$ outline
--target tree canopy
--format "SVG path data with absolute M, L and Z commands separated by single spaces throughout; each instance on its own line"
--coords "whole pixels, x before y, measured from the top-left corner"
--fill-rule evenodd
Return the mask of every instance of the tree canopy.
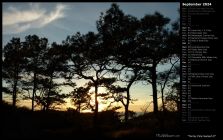
M 3 75 L 3 79 L 6 83 L 3 87 L 3 93 L 12 93 L 13 106 L 16 106 L 17 94 L 21 93 L 27 99 L 31 99 L 32 103 L 31 107 L 34 112 L 35 105 L 40 106 L 42 110 L 48 110 L 54 107 L 65 103 L 65 98 L 70 98 L 73 104 L 78 112 L 85 109 L 90 108 L 94 111 L 94 118 L 96 123 L 98 119 L 99 103 L 99 97 L 105 100 L 112 99 L 111 103 L 120 102 L 123 106 L 125 110 L 125 121 L 128 121 L 130 112 L 129 107 L 130 103 L 135 101 L 130 96 L 138 93 L 130 93 L 130 90 L 133 85 L 141 82 L 145 82 L 152 87 L 153 110 L 156 114 L 159 109 L 158 99 L 161 92 L 163 107 L 172 101 L 178 102 L 178 90 L 177 85 L 179 81 L 178 69 L 180 44 L 179 29 L 179 21 L 172 21 L 167 17 L 158 12 L 146 15 L 140 19 L 124 13 L 117 4 L 112 4 L 108 10 L 101 14 L 99 18 L 96 22 L 97 32 L 89 32 L 85 34 L 78 32 L 73 35 L 69 35 L 59 44 L 54 42 L 50 45 L 47 38 L 41 38 L 36 35 L 28 35 L 22 43 L 19 38 L 13 38 L 4 48 L 2 61 L 3 67 L 2 71 Z M 69 93 L 65 93 L 60 89 L 66 85 L 72 86 L 73 90 Z M 86 80 L 85 86 L 77 87 L 78 80 Z M 93 88 L 94 104 L 90 103 L 92 97 L 89 92 Z M 162 65 L 168 68 L 162 71 L 157 68 Z M 98 89 L 102 87 L 105 89 L 105 93 L 100 93 Z M 66 81 L 61 83 L 57 80 Z M 147 96 L 149 101 L 150 95 Z

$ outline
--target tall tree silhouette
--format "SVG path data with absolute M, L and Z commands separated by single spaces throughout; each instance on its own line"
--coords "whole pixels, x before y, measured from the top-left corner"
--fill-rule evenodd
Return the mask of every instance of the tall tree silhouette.
M 34 111 L 34 104 L 37 88 L 38 86 L 39 74 L 44 68 L 43 62 L 43 58 L 44 54 L 46 51 L 48 40 L 45 38 L 40 38 L 36 35 L 29 35 L 25 37 L 24 47 L 26 48 L 26 57 L 28 61 L 27 66 L 26 68 L 28 73 L 31 75 L 32 79 L 31 83 L 33 83 L 32 94 L 32 111 Z
M 158 84 L 160 85 L 160 89 L 162 102 L 162 107 L 164 111 L 165 109 L 165 107 L 164 102 L 168 101 L 169 102 L 171 102 L 170 98 L 168 98 L 173 96 L 170 94 L 176 94 L 175 99 L 171 98 L 175 101 L 176 101 L 177 107 L 178 110 L 179 108 L 178 104 L 179 96 L 178 91 L 175 85 L 177 85 L 177 83 L 179 83 L 180 70 L 179 65 L 181 48 L 180 45 L 180 20 L 179 18 L 171 24 L 172 29 L 168 32 L 168 36 L 166 42 L 167 47 L 168 47 L 167 51 L 169 52 L 169 59 L 167 56 L 166 61 L 163 65 L 170 65 L 170 67 L 169 69 L 162 72 L 158 72 Z M 166 101 L 165 101 L 164 92 L 166 87 L 171 87 L 172 90 L 168 89 L 166 90 L 170 90 L 167 93 Z
M 152 15 L 145 15 L 140 21 L 141 25 L 139 29 L 138 40 L 140 46 L 137 46 L 140 48 L 138 52 L 140 55 L 142 61 L 140 63 L 143 69 L 143 70 L 147 70 L 146 74 L 147 80 L 152 86 L 153 96 L 153 107 L 154 113 L 158 113 L 157 89 L 157 67 L 158 65 L 163 63 L 168 58 L 172 55 L 171 52 L 173 46 L 169 44 L 168 43 L 169 39 L 169 35 L 170 35 L 168 30 L 166 27 L 170 20 L 159 13 L 157 12 L 156 12 Z
M 42 77 L 40 81 L 39 79 L 39 84 L 41 84 L 41 88 L 40 88 L 42 92 L 40 93 L 43 93 L 38 96 L 37 97 L 37 103 L 41 104 L 44 106 L 43 110 L 48 110 L 50 107 L 51 106 L 56 103 L 57 104 L 63 103 L 66 102 L 62 99 L 66 97 L 64 94 L 59 94 L 59 92 L 58 88 L 64 84 L 62 83 L 54 82 L 55 79 L 63 78 L 60 76 L 67 71 L 66 64 L 66 63 L 68 56 L 66 53 L 66 50 L 63 45 L 59 45 L 54 42 L 51 46 L 50 48 L 48 47 L 45 51 L 42 60 L 42 64 L 43 68 L 40 72 L 41 77 Z
M 126 83 L 127 85 L 125 89 L 126 89 L 126 96 L 122 95 L 119 95 L 117 99 L 119 98 L 125 109 L 125 121 L 127 121 L 129 116 L 129 106 L 131 98 L 130 97 L 130 89 L 132 85 L 138 78 L 140 70 L 138 67 L 134 57 L 135 57 L 135 50 L 136 48 L 135 37 L 137 33 L 137 29 L 139 25 L 138 20 L 134 17 L 129 15 L 125 15 L 123 11 L 121 10 L 117 4 L 112 4 L 110 8 L 106 12 L 101 14 L 100 18 L 97 22 L 97 28 L 101 36 L 106 49 L 110 51 L 111 55 L 112 65 L 110 65 L 110 71 L 114 73 L 119 75 L 119 80 Z M 119 87 L 115 92 L 119 91 Z M 126 102 L 123 101 L 126 99 Z
M 76 76 L 76 78 L 81 79 L 89 80 L 92 87 L 94 87 L 94 99 L 95 103 L 94 114 L 95 123 L 97 122 L 98 114 L 98 96 L 100 96 L 98 92 L 99 87 L 103 85 L 105 81 L 106 83 L 107 81 L 105 77 L 104 77 L 107 72 L 108 74 L 108 72 L 105 66 L 110 64 L 109 60 L 109 56 L 106 50 L 102 47 L 100 39 L 98 35 L 93 33 L 94 32 L 90 32 L 85 35 L 82 35 L 79 33 L 71 37 L 68 37 L 64 44 L 68 46 L 68 49 L 70 53 L 70 62 L 69 66 L 70 70 L 70 75 Z
M 119 8 L 117 4 L 112 4 L 111 9 L 107 10 L 105 14 L 101 14 L 99 21 L 97 21 L 97 27 L 100 34 L 102 34 L 103 43 L 111 47 L 106 47 L 113 53 L 114 59 L 119 66 L 120 70 L 126 67 L 136 74 L 142 75 L 135 79 L 139 79 L 143 76 L 152 86 L 153 96 L 153 104 L 155 114 L 158 110 L 157 93 L 157 66 L 163 63 L 177 51 L 179 50 L 179 39 L 178 26 L 177 21 L 173 26 L 173 31 L 167 30 L 167 25 L 169 24 L 170 20 L 157 12 L 151 15 L 145 15 L 139 22 L 136 18 L 129 15 L 125 15 Z M 115 72 L 119 71 L 116 68 Z M 145 76 L 140 74 L 145 73 Z
M 12 93 L 12 104 L 14 108 L 16 105 L 17 95 L 19 92 L 19 88 L 18 86 L 19 84 L 21 89 L 21 81 L 22 77 L 21 73 L 22 73 L 24 69 L 24 65 L 26 62 L 24 58 L 24 53 L 22 43 L 20 42 L 20 38 L 12 38 L 12 40 L 5 46 L 3 51 L 4 53 L 4 57 L 2 65 L 3 66 L 2 71 L 3 74 L 2 75 L 3 80 L 6 82 L 6 87 L 3 87 L 3 92 L 10 93 Z

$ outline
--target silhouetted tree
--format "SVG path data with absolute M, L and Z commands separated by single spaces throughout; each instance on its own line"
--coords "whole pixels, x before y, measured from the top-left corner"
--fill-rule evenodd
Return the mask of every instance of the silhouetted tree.
M 161 98 L 162 104 L 162 110 L 164 111 L 166 110 L 165 105 L 165 91 L 169 89 L 166 88 L 171 86 L 178 81 L 179 81 L 179 68 L 177 67 L 177 63 L 179 66 L 179 58 L 175 58 L 175 60 L 171 60 L 173 59 L 171 57 L 169 61 L 170 67 L 170 68 L 164 71 L 158 73 L 157 76 L 157 81 L 158 85 L 160 85 Z M 173 61 L 175 62 L 172 62 Z
M 42 110 L 47 111 L 50 109 L 54 109 L 55 107 L 59 108 L 58 105 L 62 105 L 62 104 L 66 103 L 64 99 L 64 98 L 68 97 L 64 94 L 61 94 L 61 90 L 58 89 L 58 84 L 52 81 L 48 78 L 45 78 L 38 81 L 38 86 L 37 91 L 38 89 L 38 93 L 35 97 L 35 101 L 37 105 L 41 107 Z
M 29 82 L 33 83 L 32 94 L 32 111 L 34 111 L 34 103 L 36 94 L 37 86 L 38 88 L 39 73 L 44 69 L 43 58 L 45 52 L 47 47 L 48 41 L 46 38 L 40 38 L 36 35 L 29 35 L 25 37 L 24 47 L 26 48 L 26 57 L 28 61 L 27 65 L 26 70 L 32 78 L 33 79 Z
M 130 71 L 123 69 L 125 70 L 124 72 L 128 74 L 126 74 L 120 73 L 119 77 L 122 77 L 117 79 L 120 82 L 125 83 L 126 86 L 122 86 L 122 87 L 113 85 L 109 87 L 108 88 L 112 94 L 110 97 L 111 98 L 113 98 L 115 102 L 121 102 L 125 110 L 125 116 L 124 118 L 126 123 L 128 121 L 129 115 L 129 106 L 130 102 L 136 101 L 135 100 L 131 98 L 130 93 L 130 89 L 134 82 L 136 82 L 140 76 L 139 74 L 139 70 L 136 69 L 132 70 L 128 70 Z M 126 95 L 123 94 L 127 93 L 126 94 Z M 123 76 L 120 76 L 121 75 Z
M 138 25 L 138 20 L 134 17 L 129 15 L 125 15 L 122 10 L 121 10 L 117 4 L 112 4 L 110 9 L 109 9 L 104 13 L 101 14 L 100 18 L 97 22 L 97 28 L 101 37 L 103 41 L 103 43 L 106 49 L 110 51 L 112 63 L 109 65 L 110 71 L 114 73 L 115 74 L 119 75 L 119 80 L 126 83 L 127 85 L 125 89 L 126 93 L 126 96 L 122 95 L 119 94 L 117 99 L 119 98 L 125 109 L 125 121 L 129 120 L 128 119 L 129 113 L 129 104 L 131 99 L 130 96 L 130 89 L 133 83 L 137 80 L 140 70 L 137 65 L 134 57 L 136 47 L 135 42 L 136 30 Z M 114 87 L 112 88 L 113 92 L 115 92 L 120 91 L 120 87 L 115 91 Z M 126 98 L 126 102 L 124 101 Z
M 4 90 L 2 90 L 2 92 L 0 94 L 0 105 L 2 105 L 3 101 L 3 94 Z M 3 70 L 2 68 L 2 77 L 4 77 Z M 3 64 L 3 59 L 2 57 L 1 64 Z M 2 83 L 1 85 L 1 89 L 3 89 Z
M 95 122 L 97 122 L 98 110 L 98 88 L 103 85 L 102 81 L 106 82 L 104 75 L 108 72 L 105 66 L 110 64 L 109 57 L 109 55 L 102 46 L 101 41 L 98 35 L 93 33 L 94 32 L 90 32 L 85 35 L 82 35 L 79 33 L 71 37 L 68 37 L 64 44 L 68 46 L 68 48 L 70 55 L 70 62 L 69 67 L 70 71 L 70 75 L 69 77 L 75 76 L 76 78 L 81 79 L 89 80 L 91 82 L 89 83 L 93 88 L 94 86 L 94 94 L 95 100 L 94 98 L 95 103 L 94 114 Z
M 90 88 L 89 86 L 86 87 L 82 87 L 76 88 L 69 94 L 71 94 L 70 98 L 71 96 L 71 100 L 73 103 L 75 107 L 76 105 L 76 109 L 80 114 L 81 110 L 85 110 L 89 108 L 90 96 L 89 92 Z
M 170 91 L 168 91 L 168 95 L 169 97 L 171 96 L 170 93 L 174 94 L 178 94 L 179 93 L 173 93 L 173 91 L 175 91 L 177 92 L 177 90 L 173 90 L 175 86 L 173 86 L 177 83 L 179 83 L 180 71 L 179 65 L 180 57 L 181 47 L 178 46 L 182 45 L 180 43 L 180 20 L 179 18 L 174 22 L 172 24 L 172 28 L 168 35 L 168 37 L 166 43 L 169 49 L 168 50 L 168 51 L 170 55 L 166 60 L 167 62 L 163 64 L 166 65 L 170 65 L 170 66 L 169 70 L 166 70 L 158 73 L 158 84 L 159 84 L 161 89 L 160 89 L 162 101 L 162 106 L 164 111 L 165 110 L 165 106 L 164 102 L 165 102 L 164 92 L 166 87 L 171 87 L 172 89 L 171 93 L 170 90 L 171 89 L 166 89 Z M 167 101 L 170 102 L 170 98 L 165 98 L 169 100 Z M 177 105 L 177 102 L 176 103 Z
M 167 94 L 165 98 L 165 104 L 167 105 L 165 105 L 168 110 L 173 111 L 180 111 L 180 82 L 178 81 L 179 82 L 175 82 L 171 85 L 171 89 L 167 92 Z
M 122 10 L 120 10 L 117 4 L 112 4 L 111 9 L 107 10 L 105 14 L 101 14 L 99 21 L 97 21 L 97 28 L 99 33 L 102 37 L 103 43 L 110 47 L 107 49 L 112 52 L 114 57 L 113 59 L 119 68 L 120 69 L 113 69 L 116 73 L 126 67 L 134 72 L 139 77 L 134 80 L 139 79 L 143 77 L 152 85 L 153 95 L 153 105 L 155 114 L 158 110 L 157 93 L 157 66 L 164 63 L 170 57 L 179 52 L 180 48 L 179 31 L 179 26 L 178 22 L 174 23 L 172 31 L 168 30 L 167 25 L 169 24 L 170 20 L 157 12 L 151 15 L 146 15 L 139 21 L 134 17 L 129 15 L 125 15 Z M 140 74 L 145 73 L 145 76 Z
M 21 43 L 19 39 L 14 38 L 11 42 L 7 44 L 4 50 L 3 67 L 3 77 L 5 81 L 9 81 L 12 88 L 8 87 L 3 87 L 3 91 L 13 93 L 13 104 L 15 107 L 16 98 L 18 91 L 18 83 L 23 84 L 22 88 L 29 92 L 32 90 L 32 111 L 34 108 L 35 100 L 38 105 L 42 105 L 44 110 L 48 110 L 54 103 L 64 103 L 63 99 L 66 95 L 60 94 L 59 87 L 65 84 L 73 86 L 72 79 L 84 79 L 88 81 L 87 88 L 80 87 L 71 92 L 73 96 L 73 102 L 77 105 L 77 109 L 80 113 L 82 106 L 88 106 L 84 103 L 88 100 L 90 88 L 94 87 L 94 114 L 95 122 L 97 122 L 98 110 L 98 98 L 101 97 L 107 98 L 112 97 L 116 102 L 121 102 L 125 109 L 125 121 L 127 121 L 129 116 L 129 105 L 132 100 L 130 96 L 130 90 L 133 84 L 137 81 L 147 80 L 152 85 L 153 97 L 153 109 L 156 114 L 158 110 L 157 91 L 158 93 L 157 84 L 161 86 L 160 91 L 162 95 L 163 111 L 165 108 L 165 102 L 172 100 L 178 102 L 178 88 L 176 87 L 178 78 L 173 71 L 176 63 L 169 61 L 174 57 L 179 57 L 180 44 L 179 29 L 179 21 L 174 22 L 171 29 L 166 28 L 169 24 L 170 20 L 157 12 L 150 15 L 146 15 L 140 20 L 130 15 L 125 15 L 117 4 L 113 4 L 105 13 L 101 13 L 100 19 L 96 22 L 98 33 L 89 32 L 83 35 L 77 33 L 72 36 L 68 36 L 66 40 L 61 45 L 53 43 L 51 47 L 48 46 L 48 40 L 45 38 L 40 38 L 35 35 L 30 35 L 25 37 L 25 42 Z M 157 66 L 171 64 L 170 70 L 165 71 L 159 71 Z M 98 90 L 101 87 L 106 87 L 112 94 L 110 97 L 108 93 L 99 93 Z M 63 75 L 69 83 L 59 83 L 54 80 L 62 77 Z M 126 83 L 126 87 L 114 86 L 118 82 Z M 25 64 L 26 68 L 22 79 L 21 74 Z M 166 94 L 166 99 L 164 92 L 170 89 Z M 173 88 L 165 88 L 168 86 Z M 115 76 L 119 78 L 112 78 Z
M 140 55 L 141 60 L 140 65 L 141 65 L 143 70 L 146 70 L 145 75 L 146 73 L 145 78 L 147 78 L 147 81 L 152 85 L 153 97 L 153 107 L 154 113 L 157 113 L 158 109 L 157 92 L 157 69 L 158 65 L 162 65 L 163 64 L 179 50 L 179 37 L 174 33 L 176 32 L 169 31 L 167 28 L 167 24 L 168 26 L 170 20 L 159 13 L 157 12 L 152 15 L 145 15 L 140 21 L 141 25 L 139 29 L 138 39 L 139 47 L 138 52 Z
M 16 105 L 17 95 L 19 92 L 19 87 L 17 86 L 20 86 L 20 91 L 21 89 L 21 81 L 22 77 L 21 73 L 22 73 L 24 69 L 24 65 L 26 62 L 24 58 L 24 55 L 22 43 L 20 42 L 20 38 L 12 38 L 12 40 L 3 48 L 4 58 L 2 64 L 2 77 L 5 82 L 6 86 L 6 87 L 1 88 L 4 90 L 1 92 L 12 93 L 12 104 L 14 108 Z
M 51 105 L 56 102 L 57 104 L 64 103 L 63 98 L 67 97 L 66 96 L 62 94 L 58 94 L 60 93 L 56 91 L 58 87 L 64 85 L 62 84 L 56 83 L 52 80 L 62 78 L 61 76 L 62 74 L 67 72 L 66 61 L 67 63 L 68 55 L 66 54 L 66 50 L 63 45 L 59 45 L 54 42 L 55 43 L 52 43 L 51 47 L 46 49 L 46 51 L 44 54 L 44 59 L 43 61 L 44 69 L 41 74 L 43 75 L 46 82 L 43 79 L 43 87 L 47 89 L 46 98 L 46 110 L 48 110 Z

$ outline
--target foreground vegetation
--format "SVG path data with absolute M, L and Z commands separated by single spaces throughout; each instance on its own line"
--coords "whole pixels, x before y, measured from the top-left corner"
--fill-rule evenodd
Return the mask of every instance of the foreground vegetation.
M 0 112 L 3 122 L 1 126 L 2 133 L 0 138 L 17 139 L 24 139 L 57 138 L 63 138 L 61 139 L 70 138 L 102 138 L 108 139 L 131 138 L 151 138 L 155 136 L 155 134 L 160 132 L 165 133 L 177 133 L 179 130 L 178 117 L 178 113 L 174 112 L 159 112 L 157 117 L 152 113 L 148 113 L 131 119 L 126 123 L 122 122 L 120 119 L 119 113 L 111 110 L 109 111 L 99 112 L 99 118 L 98 125 L 94 127 L 92 118 L 94 114 L 90 113 L 80 113 L 73 110 L 63 111 L 35 111 L 33 112 L 25 108 L 14 108 L 10 105 L 3 103 Z

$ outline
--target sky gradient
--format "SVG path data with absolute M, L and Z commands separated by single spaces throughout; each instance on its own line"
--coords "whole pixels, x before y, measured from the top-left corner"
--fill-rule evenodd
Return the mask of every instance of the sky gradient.
M 105 12 L 106 10 L 110 8 L 111 3 L 107 2 L 101 3 L 97 3 L 92 3 L 3 3 L 2 11 L 3 17 L 2 29 L 2 33 L 3 41 L 2 39 L 3 46 L 10 41 L 12 37 L 20 37 L 23 41 L 25 36 L 35 34 L 41 37 L 46 37 L 49 39 L 49 43 L 55 42 L 60 43 L 69 35 L 75 34 L 76 32 L 85 33 L 92 31 L 97 32 L 96 27 L 96 22 L 99 18 L 101 12 Z M 123 11 L 124 13 L 133 15 L 139 19 L 143 17 L 146 14 L 152 14 L 156 11 L 171 19 L 171 23 L 180 17 L 178 11 L 180 4 L 175 2 L 160 3 L 162 2 L 153 3 L 149 2 L 145 3 L 126 3 L 117 3 Z M 131 91 L 132 98 L 139 99 L 134 104 L 129 107 L 136 111 L 140 111 L 140 107 L 151 101 L 151 97 L 152 91 L 150 85 L 142 84 L 143 83 L 138 83 L 132 86 Z

